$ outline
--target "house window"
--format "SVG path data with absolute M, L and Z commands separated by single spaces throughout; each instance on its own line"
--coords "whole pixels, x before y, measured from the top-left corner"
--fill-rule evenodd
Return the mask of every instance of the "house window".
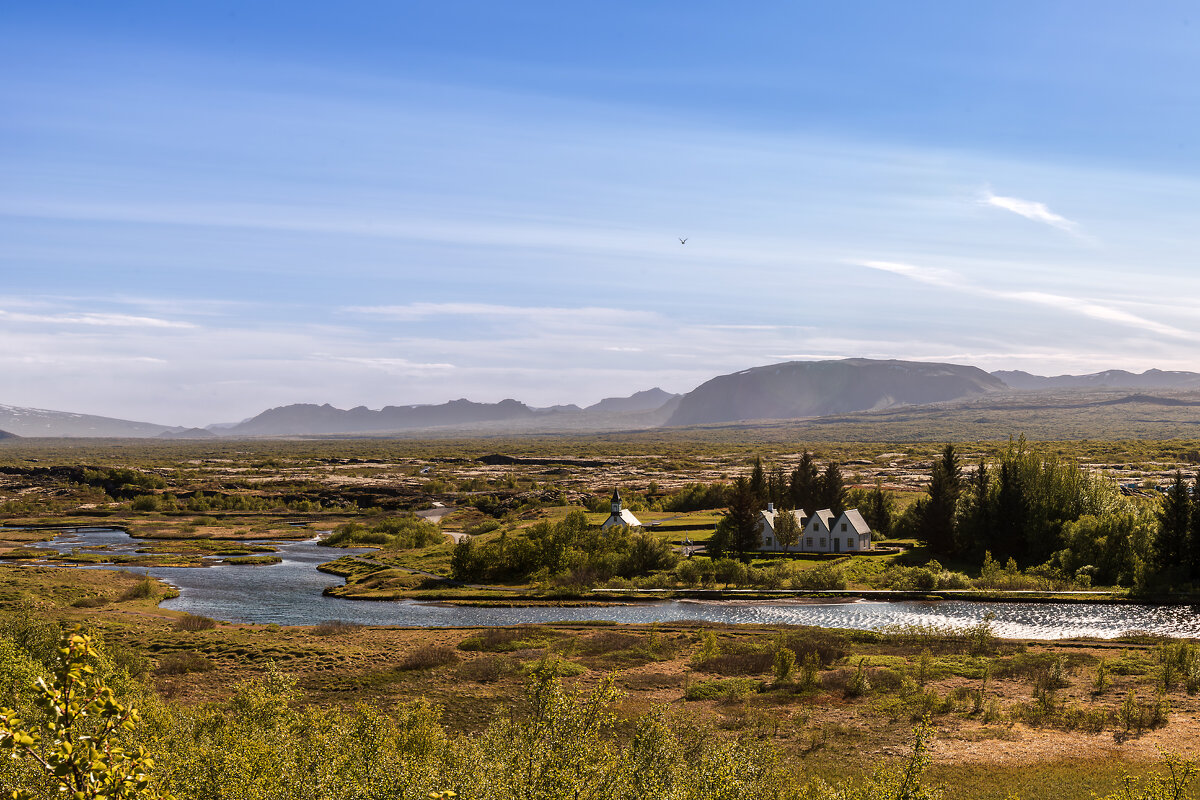
M 823 536 L 821 539 L 820 537 L 820 547 L 824 548 L 825 546 L 826 548 L 826 540 Z
M 772 546 L 772 538 L 770 537 L 766 537 L 765 544 L 765 546 L 769 547 Z
M 806 546 L 808 547 L 812 547 L 813 545 L 813 538 L 811 537 L 807 537 L 806 542 Z
M 853 537 L 847 537 L 846 541 L 846 545 L 848 549 L 855 549 L 855 545 Z
M 847 531 L 847 523 L 842 523 L 841 525 L 841 529 L 843 532 Z

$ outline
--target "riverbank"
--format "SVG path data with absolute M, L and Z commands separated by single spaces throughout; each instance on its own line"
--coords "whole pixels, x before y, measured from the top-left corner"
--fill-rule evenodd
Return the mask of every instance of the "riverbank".
M 913 721 L 928 714 L 933 730 L 931 776 L 964 800 L 998 800 L 1017 788 L 1026 797 L 1081 798 L 1114 790 L 1121 771 L 1146 772 L 1157 760 L 1159 747 L 1194 755 L 1200 744 L 1200 702 L 1180 672 L 1163 686 L 1163 645 L 1182 646 L 1160 638 L 1045 641 L 994 638 L 984 627 L 970 632 L 918 627 L 889 633 L 762 624 L 727 625 L 695 621 L 620 625 L 590 622 L 436 628 L 362 627 L 346 623 L 297 626 L 180 622 L 184 614 L 158 605 L 164 586 L 136 598 L 142 577 L 104 569 L 72 572 L 45 567 L 0 570 L 4 615 L 16 615 L 27 624 L 82 624 L 97 632 L 130 672 L 174 703 L 194 704 L 228 699 L 238 684 L 277 668 L 295 679 L 300 703 L 349 708 L 363 702 L 380 709 L 423 698 L 440 709 L 440 724 L 456 732 L 478 732 L 521 699 L 532 668 L 555 662 L 569 686 L 586 691 L 611 676 L 623 697 L 612 709 L 619 724 L 630 724 L 652 708 L 665 706 L 716 735 L 744 736 L 768 742 L 784 762 L 813 777 L 850 778 L 909 751 Z M 796 655 L 791 670 L 776 674 L 777 652 L 786 648 Z

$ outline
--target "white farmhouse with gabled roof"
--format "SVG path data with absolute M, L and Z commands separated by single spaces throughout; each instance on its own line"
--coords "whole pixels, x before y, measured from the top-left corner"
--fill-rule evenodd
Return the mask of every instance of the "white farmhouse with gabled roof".
M 857 509 L 850 509 L 838 517 L 829 509 L 821 509 L 806 517 L 802 509 L 791 512 L 802 526 L 799 540 L 796 545 L 787 548 L 786 552 L 817 553 L 846 553 L 865 552 L 871 550 L 871 529 Z M 779 514 L 789 512 L 776 512 L 772 504 L 768 504 L 768 509 L 760 513 L 758 550 L 762 552 L 784 552 L 775 533 L 775 527 Z
M 842 552 L 848 552 L 871 550 L 871 529 L 857 509 L 849 509 L 843 513 L 833 526 L 832 537 L 842 541 Z
M 803 509 L 796 509 L 792 511 L 775 511 L 773 503 L 768 503 L 767 510 L 760 512 L 759 533 L 759 551 L 766 551 L 785 552 L 779 541 L 775 530 L 778 519 L 781 515 L 791 513 L 796 521 L 797 528 L 803 530 L 806 520 L 806 515 Z M 798 539 L 796 543 L 786 548 L 787 552 L 800 552 L 802 540 Z
M 620 525 L 632 527 L 641 527 L 642 524 L 631 511 L 623 509 L 619 492 L 615 487 L 611 502 L 611 512 L 609 517 L 602 523 L 601 528 L 603 530 L 616 525 Z

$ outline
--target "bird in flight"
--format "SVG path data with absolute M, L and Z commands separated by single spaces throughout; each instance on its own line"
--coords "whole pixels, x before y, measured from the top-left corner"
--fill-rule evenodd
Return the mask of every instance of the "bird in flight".
M 687 238 L 679 238 L 681 245 L 686 244 Z

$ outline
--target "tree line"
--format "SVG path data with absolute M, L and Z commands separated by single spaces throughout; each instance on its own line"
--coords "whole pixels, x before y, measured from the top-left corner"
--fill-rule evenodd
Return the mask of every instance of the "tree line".
M 896 523 L 899 534 L 924 540 L 933 556 L 981 562 L 986 556 L 998 561 L 1012 560 L 1020 566 L 1048 565 L 1087 582 L 1143 587 L 1200 583 L 1200 474 L 1191 485 L 1179 470 L 1160 504 L 1122 496 L 1112 480 L 1086 471 L 1076 461 L 1033 449 L 1023 437 L 1012 441 L 996 459 L 981 458 L 968 473 L 953 444 L 948 444 L 932 466 L 927 496 L 913 503 Z

